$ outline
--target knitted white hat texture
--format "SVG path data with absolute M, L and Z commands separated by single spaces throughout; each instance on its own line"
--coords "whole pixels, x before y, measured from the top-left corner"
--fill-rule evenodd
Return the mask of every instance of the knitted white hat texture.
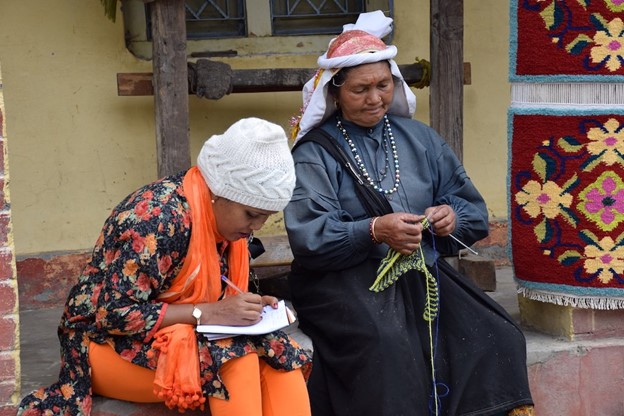
M 270 211 L 279 211 L 285 208 L 292 196 L 295 184 L 295 169 L 286 134 L 282 127 L 262 119 L 252 117 L 239 120 L 220 135 L 214 135 L 205 142 L 197 158 L 197 165 L 204 179 L 215 195 L 247 206 Z

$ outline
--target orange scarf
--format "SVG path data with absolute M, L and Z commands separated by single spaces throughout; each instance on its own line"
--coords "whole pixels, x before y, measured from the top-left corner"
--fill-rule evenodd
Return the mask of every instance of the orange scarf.
M 220 260 L 216 248 L 217 242 L 225 240 L 218 232 L 213 211 L 209 189 L 198 168 L 193 166 L 186 174 L 183 181 L 183 189 L 190 206 L 192 227 L 188 251 L 181 270 L 172 283 L 170 289 L 159 296 L 159 300 L 168 303 L 179 304 L 217 302 L 222 290 Z M 199 357 L 196 334 L 193 325 L 176 324 L 160 329 L 155 335 L 153 349 L 160 351 L 154 382 L 154 392 L 163 399 L 169 408 L 177 407 L 179 411 L 198 408 L 203 410 L 206 399 L 202 394 L 199 370 Z M 229 277 L 242 291 L 247 291 L 249 271 L 249 254 L 246 239 L 241 239 L 230 243 L 228 258 Z M 237 293 L 228 286 L 225 295 L 233 295 Z

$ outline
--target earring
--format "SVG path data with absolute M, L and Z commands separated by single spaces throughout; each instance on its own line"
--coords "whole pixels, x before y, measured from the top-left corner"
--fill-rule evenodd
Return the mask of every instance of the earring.
M 215 202 L 215 200 L 213 199 L 211 199 L 211 203 L 214 204 Z

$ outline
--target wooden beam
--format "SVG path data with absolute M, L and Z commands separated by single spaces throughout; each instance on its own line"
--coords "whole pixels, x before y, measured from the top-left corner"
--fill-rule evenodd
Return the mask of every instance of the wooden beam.
M 311 78 L 316 69 L 312 68 L 291 68 L 289 69 L 263 69 L 233 70 L 232 87 L 232 93 L 295 91 L 301 91 L 305 82 Z M 153 73 L 117 73 L 117 80 L 118 96 L 153 96 Z M 421 64 L 406 64 L 399 67 L 407 83 L 411 85 L 421 81 L 423 70 Z M 463 66 L 463 73 L 464 85 L 471 85 L 471 64 L 467 61 Z
M 262 69 L 232 70 L 232 93 L 292 91 L 301 91 L 303 86 L 314 74 L 317 68 L 297 68 L 283 69 L 276 68 L 272 69 Z M 153 94 L 152 73 L 117 73 L 118 96 L 147 96 Z M 423 74 L 422 64 L 412 64 L 398 65 L 407 83 L 411 85 L 421 81 Z M 467 73 L 464 78 L 469 80 L 470 65 L 466 63 L 464 69 Z
M 430 32 L 431 79 L 430 88 L 430 124 L 441 136 L 445 138 L 460 160 L 463 160 L 463 94 L 464 76 L 463 53 L 463 14 L 464 0 L 430 0 L 430 19 L 431 23 Z
M 184 0 L 159 0 L 151 3 L 153 62 L 153 83 L 155 110 L 155 120 L 157 151 L 157 168 L 159 177 L 173 174 L 191 166 L 189 129 L 188 124 L 189 116 L 187 63 L 186 56 L 186 38 L 185 5 Z

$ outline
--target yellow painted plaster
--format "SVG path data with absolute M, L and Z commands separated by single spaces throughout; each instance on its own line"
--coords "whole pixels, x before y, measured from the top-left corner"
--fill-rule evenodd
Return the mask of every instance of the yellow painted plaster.
M 0 60 L 3 64 L 5 97 L 9 107 L 7 127 L 12 140 L 9 152 L 12 171 L 12 201 L 15 245 L 18 256 L 33 253 L 89 249 L 94 243 L 103 221 L 115 204 L 135 188 L 156 178 L 155 138 L 152 97 L 117 97 L 116 74 L 122 72 L 151 72 L 151 63 L 136 57 L 125 48 L 123 18 L 114 23 L 106 19 L 100 2 L 96 0 L 57 2 L 51 7 L 35 0 L 3 2 L 0 17 Z M 507 81 L 508 19 L 507 3 L 495 0 L 465 3 L 465 61 L 471 61 L 473 84 L 465 88 L 464 161 L 471 176 L 483 193 L 494 218 L 506 218 L 506 108 L 509 102 Z M 273 121 L 288 129 L 288 119 L 301 107 L 300 92 L 229 95 L 215 102 L 190 96 L 191 153 L 193 160 L 205 139 L 222 131 L 239 118 L 253 115 Z M 416 57 L 429 59 L 429 2 L 424 0 L 395 1 L 395 44 L 399 47 L 398 64 L 414 63 Z M 314 67 L 318 54 L 304 55 L 299 48 L 297 54 L 290 56 L 247 56 L 222 60 L 236 69 L 276 67 Z M 428 93 L 427 89 L 415 91 L 418 101 L 416 118 L 428 122 Z M 280 222 L 278 217 L 265 232 L 279 232 Z

